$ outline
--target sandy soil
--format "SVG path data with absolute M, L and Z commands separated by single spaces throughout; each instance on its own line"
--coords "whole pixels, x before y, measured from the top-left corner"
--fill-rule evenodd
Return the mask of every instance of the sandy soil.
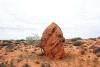
M 73 45 L 76 43 L 69 40 L 67 41 L 65 46 L 64 47 L 65 53 L 65 57 L 62 59 L 57 60 L 55 59 L 50 59 L 42 55 L 43 53 L 42 54 L 41 48 L 30 45 L 20 44 L 19 46 L 18 44 L 14 46 L 0 46 L 0 67 L 5 67 L 2 65 L 6 65 L 6 67 L 100 67 L 100 39 L 95 39 L 97 40 L 91 39 L 83 39 L 85 40 L 80 40 L 81 42 L 80 44 L 76 46 L 77 45 Z M 95 50 L 98 49 L 97 51 Z

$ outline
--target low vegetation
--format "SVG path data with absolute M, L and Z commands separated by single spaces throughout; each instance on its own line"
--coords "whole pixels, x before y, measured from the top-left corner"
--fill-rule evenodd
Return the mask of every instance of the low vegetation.
M 37 46 L 40 42 L 40 37 L 36 34 L 32 35 L 34 36 L 27 36 L 26 38 L 26 42 L 31 45 Z
M 84 43 L 82 41 L 78 40 L 76 41 L 75 41 L 73 45 L 76 46 L 80 46 Z
M 34 65 L 36 67 L 38 66 L 43 67 L 54 67 L 52 66 L 59 67 L 84 67 L 88 66 L 89 67 L 99 67 L 100 65 L 100 39 L 96 39 L 96 42 L 95 40 L 85 39 L 81 40 L 80 38 L 76 38 L 72 39 L 72 41 L 68 39 L 66 42 L 67 42 L 64 48 L 64 49 L 66 53 L 65 52 L 65 56 L 62 60 L 58 61 L 60 60 L 50 59 L 50 60 L 44 56 L 42 55 L 45 54 L 41 52 L 41 48 L 37 47 L 33 47 L 36 46 L 37 46 L 40 41 L 40 38 L 36 37 L 38 36 L 32 35 L 34 36 L 29 36 L 25 39 L 27 40 L 22 40 L 21 41 L 19 40 L 15 41 L 15 43 L 13 43 L 9 41 L 9 43 L 6 41 L 7 42 L 6 45 L 4 40 L 3 42 L 0 46 L 1 50 L 0 48 L 0 67 L 18 67 L 16 66 L 21 67 L 19 66 L 24 67 L 31 67 L 31 65 Z M 27 41 L 28 44 L 26 46 L 26 41 Z M 18 41 L 19 43 L 18 45 L 17 43 Z M 36 38 L 36 39 L 34 38 L 35 36 Z M 30 46 L 33 45 L 32 47 Z M 16 47 L 16 51 L 15 49 Z
M 74 38 L 72 38 L 71 41 L 83 40 L 81 39 L 83 38 L 78 37 Z

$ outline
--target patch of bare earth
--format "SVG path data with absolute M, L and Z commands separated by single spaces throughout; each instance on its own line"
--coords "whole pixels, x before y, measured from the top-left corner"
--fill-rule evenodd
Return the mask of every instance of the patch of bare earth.
M 41 48 L 30 45 L 20 44 L 21 45 L 7 46 L 9 47 L 5 46 L 0 46 L 0 67 L 5 67 L 3 66 L 10 67 L 100 67 L 100 39 L 92 40 L 94 39 L 85 39 L 80 41 L 83 43 L 79 43 L 78 41 L 77 45 L 73 45 L 77 42 L 75 42 L 68 40 L 65 41 L 69 41 L 64 45 L 64 49 L 65 53 L 66 54 L 64 58 L 60 60 L 52 59 L 46 58 L 48 57 L 43 56 L 41 49 Z

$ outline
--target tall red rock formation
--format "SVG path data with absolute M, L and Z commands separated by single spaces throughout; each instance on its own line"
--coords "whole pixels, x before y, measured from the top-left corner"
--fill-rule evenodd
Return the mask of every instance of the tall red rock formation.
M 64 57 L 64 51 L 65 37 L 64 39 L 63 34 L 60 28 L 57 24 L 53 23 L 49 25 L 45 30 L 42 35 L 41 42 L 40 47 L 41 45 L 41 47 L 44 51 L 44 55 L 50 58 L 60 59 Z

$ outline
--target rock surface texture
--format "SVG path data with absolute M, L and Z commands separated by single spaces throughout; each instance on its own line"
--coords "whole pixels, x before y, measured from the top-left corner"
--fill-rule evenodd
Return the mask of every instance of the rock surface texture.
M 64 52 L 65 54 L 64 50 L 65 38 L 64 39 L 63 34 L 60 28 L 57 24 L 53 23 L 49 25 L 45 30 L 42 35 L 41 41 L 41 45 L 40 43 L 42 49 L 44 50 L 44 55 L 50 58 L 60 59 L 64 57 Z

